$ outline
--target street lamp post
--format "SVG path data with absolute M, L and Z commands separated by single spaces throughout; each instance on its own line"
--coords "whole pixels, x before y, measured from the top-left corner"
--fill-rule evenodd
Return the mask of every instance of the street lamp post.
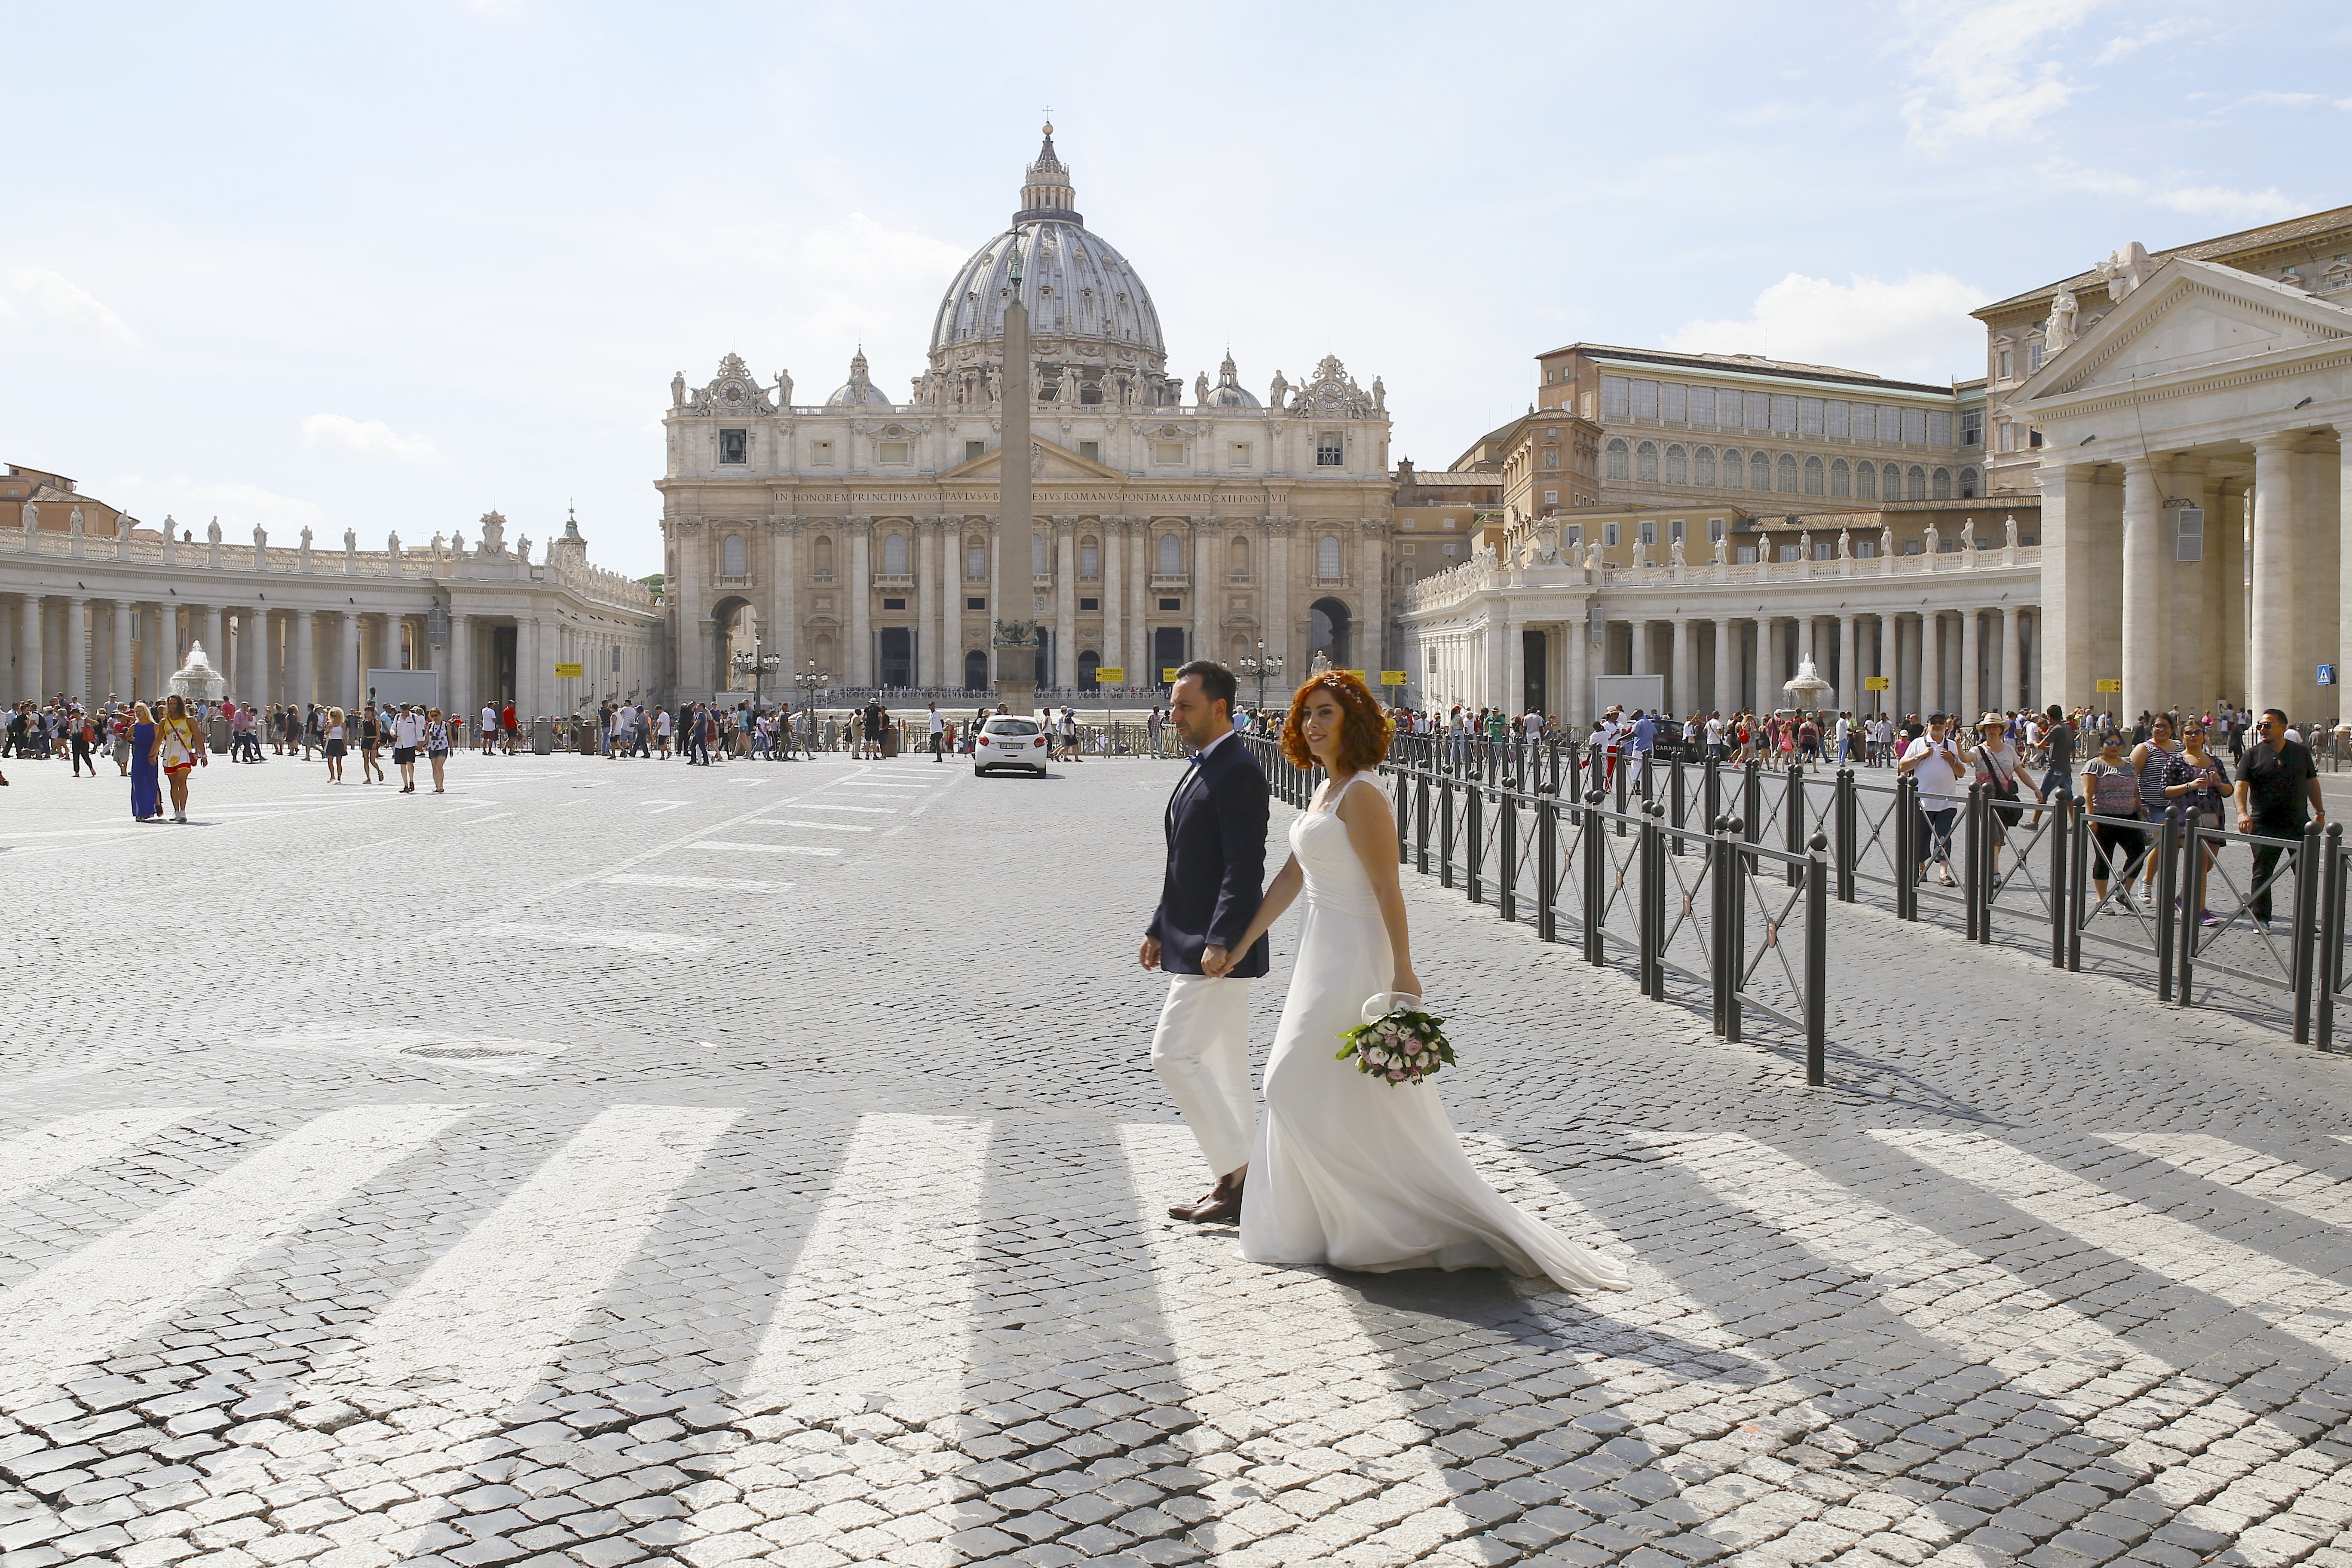
M 1268 653 L 1263 641 L 1255 643 L 1255 655 L 1244 657 L 1239 662 L 1239 672 L 1246 676 L 1253 675 L 1257 679 L 1257 707 L 1263 710 L 1265 700 L 1265 683 L 1269 677 L 1278 679 L 1282 673 L 1283 657 L 1278 653 Z
M 761 681 L 766 673 L 781 668 L 782 662 L 782 655 L 764 654 L 761 650 L 761 640 L 755 631 L 752 650 L 735 654 L 730 661 L 739 672 L 749 671 L 754 679 L 753 710 L 756 714 L 761 708 Z
M 833 679 L 830 672 L 820 672 L 816 661 L 813 658 L 808 660 L 804 670 L 795 673 L 792 679 L 802 691 L 802 708 L 804 722 L 810 726 L 810 744 L 813 754 L 815 739 L 813 714 L 813 705 L 817 693 L 830 688 Z

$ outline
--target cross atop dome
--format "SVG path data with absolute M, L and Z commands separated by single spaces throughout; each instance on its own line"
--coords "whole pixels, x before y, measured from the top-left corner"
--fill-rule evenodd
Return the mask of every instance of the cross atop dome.
M 1057 156 L 1053 141 L 1053 127 L 1050 120 L 1044 124 L 1042 150 L 1027 170 L 1022 191 L 1022 208 L 1014 216 L 1014 223 L 1051 218 L 1082 225 L 1084 217 L 1075 210 L 1075 194 L 1066 167 Z

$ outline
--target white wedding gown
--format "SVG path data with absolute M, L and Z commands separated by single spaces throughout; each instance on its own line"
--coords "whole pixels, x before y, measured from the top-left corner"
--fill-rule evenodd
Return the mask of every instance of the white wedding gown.
M 1615 1263 L 1574 1244 L 1516 1207 L 1481 1178 L 1465 1155 L 1442 1103 L 1436 1083 L 1395 1084 L 1360 1073 L 1352 1059 L 1336 1059 L 1341 1031 L 1359 1023 L 1364 1000 L 1392 986 L 1391 950 L 1370 881 L 1336 811 L 1336 799 L 1293 820 L 1288 842 L 1305 874 L 1300 939 L 1285 1009 L 1264 1077 L 1265 1109 L 1248 1170 L 1240 1229 L 1243 1256 L 1260 1263 L 1329 1265 L 1361 1271 L 1499 1267 L 1524 1275 L 1547 1275 L 1563 1286 L 1629 1289 L 1630 1279 Z M 1377 787 L 1360 776 L 1348 786 Z

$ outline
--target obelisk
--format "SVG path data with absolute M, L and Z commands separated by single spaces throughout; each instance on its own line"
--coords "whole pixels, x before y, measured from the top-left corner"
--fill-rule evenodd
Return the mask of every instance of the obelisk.
M 1020 239 L 1016 237 L 1012 264 L 1012 296 L 1003 315 L 997 592 L 992 617 L 999 634 L 994 640 L 995 689 L 999 702 L 1012 714 L 1028 715 L 1034 710 L 1036 662 L 1031 458 L 1034 396 L 1028 343 L 1028 319 L 1022 295 Z M 1018 643 L 1006 640 L 1014 627 L 1031 628 Z

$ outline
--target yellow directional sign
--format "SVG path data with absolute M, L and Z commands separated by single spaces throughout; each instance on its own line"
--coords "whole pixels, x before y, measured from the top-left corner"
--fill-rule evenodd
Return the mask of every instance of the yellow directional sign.
M 1384 686 L 1402 686 L 1407 684 L 1409 679 L 1408 672 L 1403 670 L 1381 670 L 1381 683 Z
M 2101 693 L 2120 693 L 2122 689 L 2120 679 L 2102 679 L 2095 682 L 2096 690 Z
M 1368 681 L 1368 671 L 1359 669 L 1347 671 L 1355 677 L 1360 681 Z
M 1878 677 L 1866 677 L 1865 681 L 1865 689 L 1874 691 L 1882 691 L 1890 689 L 1890 682 L 1888 678 L 1880 676 Z
M 1098 667 L 1095 672 L 1098 681 L 1113 683 L 1123 683 L 1127 675 L 1123 667 Z
M 1177 679 L 1177 667 L 1163 667 L 1161 679 L 1165 683 L 1171 683 Z
M 554 668 L 554 673 L 559 678 L 578 678 L 583 677 L 584 669 L 583 664 L 580 662 L 557 662 Z

